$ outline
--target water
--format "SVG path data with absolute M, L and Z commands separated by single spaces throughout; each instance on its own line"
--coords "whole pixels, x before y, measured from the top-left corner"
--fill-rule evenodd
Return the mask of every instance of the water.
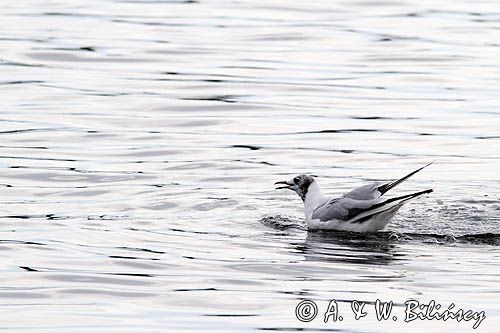
M 0 330 L 23 332 L 88 332 L 313 331 L 333 329 L 353 332 L 424 331 L 472 331 L 473 322 L 403 321 L 403 303 L 410 299 L 487 312 L 477 332 L 496 332 L 500 323 L 499 299 L 500 127 L 499 106 L 500 12 L 495 1 L 360 1 L 354 2 L 93 0 L 95 1 L 5 1 L 1 9 L 0 65 L 2 97 L 0 113 L 0 167 L 2 278 L 0 289 Z M 394 195 L 432 187 L 436 192 L 405 206 L 385 231 L 374 235 L 307 233 L 300 199 L 291 193 L 273 191 L 273 182 L 306 172 L 316 175 L 325 192 L 334 195 L 369 181 L 397 178 L 432 160 L 437 161 L 395 191 Z M 355 321 L 348 305 L 354 300 L 373 302 L 394 300 L 399 320 L 377 321 L 372 309 L 366 318 Z M 305 298 L 317 302 L 321 315 L 307 324 L 295 319 L 295 306 Z M 337 299 L 345 321 L 324 323 L 322 315 L 331 299 Z

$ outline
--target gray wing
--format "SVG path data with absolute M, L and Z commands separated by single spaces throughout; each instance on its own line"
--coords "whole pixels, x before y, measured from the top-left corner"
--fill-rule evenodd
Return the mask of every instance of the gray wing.
M 369 200 L 358 200 L 346 197 L 331 200 L 315 209 L 312 214 L 312 219 L 318 219 L 321 221 L 339 220 L 352 222 L 361 221 L 365 218 L 394 208 L 402 205 L 407 201 L 424 194 L 431 193 L 432 189 L 426 190 L 401 196 L 384 200 L 380 198 Z
M 380 199 L 366 200 L 358 200 L 346 197 L 341 197 L 343 198 L 329 200 L 328 202 L 323 205 L 318 207 L 314 210 L 312 215 L 312 219 L 318 219 L 321 221 L 340 220 L 345 221 L 350 220 L 358 215 L 374 206 L 380 202 Z
M 344 194 L 344 197 L 353 199 L 358 200 L 372 200 L 380 197 L 383 194 L 378 190 L 382 183 L 375 183 L 367 185 L 355 189 L 351 191 L 346 194 Z

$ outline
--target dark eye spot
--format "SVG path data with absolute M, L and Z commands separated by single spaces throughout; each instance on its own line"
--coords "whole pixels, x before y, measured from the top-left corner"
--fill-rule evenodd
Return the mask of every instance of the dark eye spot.
M 295 184 L 298 184 L 300 180 L 300 178 L 299 177 L 295 177 L 293 180 Z

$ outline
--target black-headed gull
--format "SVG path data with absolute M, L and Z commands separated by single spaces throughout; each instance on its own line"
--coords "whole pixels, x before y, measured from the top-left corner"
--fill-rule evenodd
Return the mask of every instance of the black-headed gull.
M 374 232 L 383 229 L 403 204 L 421 195 L 433 192 L 433 190 L 429 189 L 397 197 L 386 199 L 383 195 L 390 190 L 424 168 L 432 164 L 432 162 L 397 180 L 387 183 L 376 183 L 363 186 L 355 189 L 339 198 L 328 198 L 322 192 L 317 182 L 311 175 L 299 175 L 288 181 L 279 181 L 274 185 L 283 185 L 275 189 L 289 189 L 294 191 L 303 199 L 306 221 L 310 230 L 339 230 L 361 232 Z

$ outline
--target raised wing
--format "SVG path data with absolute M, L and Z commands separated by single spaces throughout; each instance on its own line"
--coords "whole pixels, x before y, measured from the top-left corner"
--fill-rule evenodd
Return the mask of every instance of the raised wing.
M 391 189 L 395 187 L 409 178 L 420 171 L 433 163 L 432 161 L 426 165 L 397 180 L 387 183 L 375 183 L 367 185 L 357 188 L 346 194 L 343 196 L 345 197 L 358 200 L 371 200 L 376 199 L 380 197 Z
M 388 191 L 409 178 L 420 171 L 433 163 L 432 161 L 424 166 L 399 179 L 395 181 L 387 183 L 378 187 L 377 190 L 380 194 L 381 195 L 385 194 Z

